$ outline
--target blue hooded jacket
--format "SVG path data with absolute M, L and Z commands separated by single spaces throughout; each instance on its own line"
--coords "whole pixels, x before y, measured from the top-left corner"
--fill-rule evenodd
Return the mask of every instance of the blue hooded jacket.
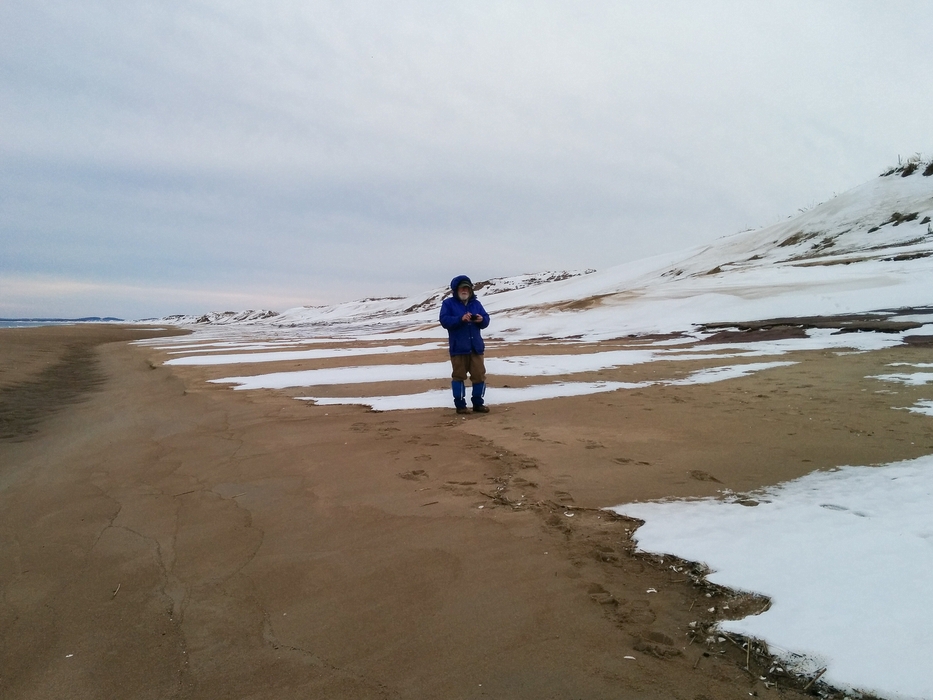
M 483 354 L 485 347 L 480 330 L 489 326 L 489 315 L 473 293 L 465 304 L 457 297 L 457 288 L 461 283 L 466 282 L 472 286 L 470 279 L 463 274 L 454 278 L 450 285 L 453 295 L 445 299 L 442 304 L 439 317 L 440 324 L 449 332 L 449 355 Z M 479 323 L 462 321 L 462 316 L 467 312 L 481 315 L 484 320 Z

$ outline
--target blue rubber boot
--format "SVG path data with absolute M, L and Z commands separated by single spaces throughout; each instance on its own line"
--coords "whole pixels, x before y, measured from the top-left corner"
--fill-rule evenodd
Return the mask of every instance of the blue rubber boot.
M 452 381 L 451 384 L 452 394 L 453 392 L 454 403 L 458 413 L 467 411 L 465 396 L 465 383 L 462 381 Z
M 472 394 L 471 398 L 473 406 L 473 411 L 479 413 L 488 413 L 489 409 L 484 404 L 485 382 L 472 384 Z

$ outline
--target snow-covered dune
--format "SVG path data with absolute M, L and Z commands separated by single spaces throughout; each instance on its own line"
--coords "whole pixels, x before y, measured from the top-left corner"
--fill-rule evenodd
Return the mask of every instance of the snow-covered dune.
M 915 162 L 899 167 L 796 216 L 766 228 L 734 234 L 693 249 L 622 264 L 599 271 L 552 272 L 488 280 L 477 283 L 477 293 L 497 320 L 490 332 L 518 339 L 537 336 L 601 338 L 632 333 L 682 331 L 698 324 L 790 316 L 830 315 L 933 305 L 933 293 L 927 281 L 933 270 L 933 163 Z M 297 307 L 280 313 L 247 311 L 165 319 L 181 325 L 250 325 L 274 328 L 302 328 L 322 334 L 418 329 L 436 322 L 437 308 L 447 291 L 444 285 L 421 294 L 405 297 L 360 300 L 322 307 Z

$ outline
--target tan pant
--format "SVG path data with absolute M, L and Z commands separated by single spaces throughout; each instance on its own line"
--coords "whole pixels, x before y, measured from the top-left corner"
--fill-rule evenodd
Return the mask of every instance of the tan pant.
M 486 372 L 484 362 L 484 356 L 479 354 L 472 353 L 468 355 L 453 355 L 450 357 L 453 370 L 451 376 L 453 381 L 465 381 L 468 373 L 473 384 L 485 383 L 486 377 Z

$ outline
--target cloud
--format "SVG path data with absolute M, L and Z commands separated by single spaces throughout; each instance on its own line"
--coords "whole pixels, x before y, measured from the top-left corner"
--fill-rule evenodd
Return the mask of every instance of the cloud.
M 778 3 L 764 7 L 728 2 L 693 4 L 474 3 L 453 7 L 424 2 L 374 3 L 283 2 L 259 7 L 207 1 L 159 3 L 88 2 L 0 5 L 0 243 L 0 276 L 37 275 L 159 288 L 241 289 L 241 280 L 313 302 L 429 288 L 461 268 L 483 277 L 561 267 L 599 267 L 703 242 L 747 227 L 767 224 L 874 176 L 892 160 L 928 146 L 926 87 L 933 79 L 922 33 L 933 15 L 925 3 L 899 3 L 897 11 L 856 3 Z

